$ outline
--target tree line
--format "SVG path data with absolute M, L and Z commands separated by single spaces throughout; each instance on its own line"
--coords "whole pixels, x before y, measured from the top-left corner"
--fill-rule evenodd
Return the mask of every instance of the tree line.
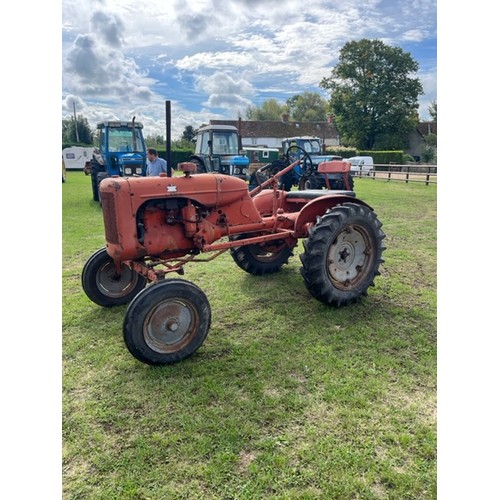
M 294 96 L 281 103 L 274 99 L 264 100 L 261 105 L 250 105 L 246 110 L 246 119 L 251 120 L 280 120 L 287 114 L 292 121 L 325 121 L 331 117 L 340 135 L 342 145 L 363 150 L 381 150 L 404 149 L 410 132 L 415 130 L 419 121 L 418 110 L 418 97 L 423 94 L 422 84 L 415 75 L 418 69 L 418 62 L 400 48 L 389 46 L 379 40 L 364 39 L 346 43 L 340 51 L 338 64 L 331 70 L 330 76 L 322 79 L 319 85 L 330 96 L 327 100 L 317 92 L 305 92 Z M 78 116 L 75 120 L 62 120 L 63 143 L 75 142 L 78 135 L 81 143 L 92 144 L 93 136 L 86 117 Z M 173 142 L 173 146 L 182 149 L 191 148 L 196 129 L 188 125 L 181 136 Z M 148 145 L 158 145 L 166 143 L 162 135 L 150 135 L 145 138 Z M 428 110 L 433 120 L 437 121 L 437 102 L 433 100 Z M 426 148 L 435 149 L 437 138 L 431 135 L 427 140 Z

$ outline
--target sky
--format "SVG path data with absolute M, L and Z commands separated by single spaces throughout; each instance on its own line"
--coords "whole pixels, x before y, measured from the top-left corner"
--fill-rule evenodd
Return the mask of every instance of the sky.
M 196 128 L 212 119 L 230 119 L 245 118 L 248 105 L 260 106 L 265 100 L 274 99 L 283 104 L 291 96 L 305 92 L 319 92 L 326 100 L 329 96 L 318 84 L 338 64 L 339 51 L 347 42 L 364 38 L 381 40 L 388 45 L 401 48 L 419 63 L 418 77 L 422 83 L 424 92 L 419 101 L 419 115 L 423 121 L 429 119 L 428 106 L 436 98 L 437 80 L 437 0 L 259 0 L 150 0 L 143 2 L 124 0 L 62 0 L 62 117 L 69 118 L 75 113 L 87 118 L 92 129 L 99 121 L 113 119 L 130 120 L 133 116 L 145 126 L 145 135 L 158 134 L 165 136 L 165 100 L 171 100 L 172 139 L 179 138 L 187 124 Z

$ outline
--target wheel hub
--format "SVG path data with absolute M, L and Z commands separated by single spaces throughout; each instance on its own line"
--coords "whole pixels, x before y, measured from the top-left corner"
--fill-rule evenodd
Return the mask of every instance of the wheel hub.
M 366 244 L 362 234 L 356 230 L 348 228 L 341 232 L 336 240 L 331 246 L 328 252 L 328 272 L 331 278 L 337 282 L 339 282 L 348 287 L 351 285 L 352 281 L 356 279 L 362 268 L 365 261 Z
M 180 301 L 170 300 L 157 305 L 151 313 L 145 326 L 145 339 L 148 345 L 153 349 L 159 352 L 164 352 L 170 348 L 184 342 L 192 332 L 195 321 L 191 309 Z
M 136 274 L 127 267 L 122 265 L 120 274 L 117 273 L 115 266 L 113 262 L 109 262 L 102 267 L 99 274 L 96 278 L 98 288 L 109 297 L 120 297 L 124 295 L 136 285 L 138 279 Z

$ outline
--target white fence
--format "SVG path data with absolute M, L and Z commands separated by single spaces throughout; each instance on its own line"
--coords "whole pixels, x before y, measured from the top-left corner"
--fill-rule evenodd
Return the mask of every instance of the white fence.
M 437 184 L 437 165 L 428 165 L 408 164 L 404 165 L 386 164 L 376 164 L 374 170 L 370 173 L 370 177 L 374 179 L 389 181 L 398 181 L 407 183 L 412 182 L 419 182 L 427 184 Z M 366 174 L 355 173 L 355 177 L 366 177 Z

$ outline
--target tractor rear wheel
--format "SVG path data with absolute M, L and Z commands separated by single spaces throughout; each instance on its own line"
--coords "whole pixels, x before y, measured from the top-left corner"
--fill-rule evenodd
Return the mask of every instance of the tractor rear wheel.
M 104 171 L 104 167 L 99 164 L 96 160 L 92 159 L 90 162 L 90 168 L 91 182 L 93 198 L 94 201 L 99 201 L 99 195 L 98 180 L 97 178 L 99 173 Z
M 299 256 L 303 266 L 301 272 L 307 288 L 313 297 L 326 304 L 340 306 L 356 302 L 362 295 L 366 295 L 369 286 L 373 286 L 375 276 L 379 274 L 379 266 L 383 261 L 381 257 L 385 247 L 381 244 L 385 236 L 381 229 L 382 225 L 373 211 L 365 206 L 352 203 L 346 203 L 329 210 L 310 230 L 309 236 L 304 242 L 304 252 Z
M 151 365 L 166 365 L 178 362 L 192 355 L 203 343 L 208 333 L 211 322 L 211 309 L 207 298 L 201 289 L 189 281 L 177 279 L 167 279 L 151 286 L 140 292 L 129 305 L 124 319 L 123 328 L 124 341 L 130 353 L 141 362 Z
M 324 185 L 324 183 L 323 179 L 319 178 L 316 176 L 310 176 L 312 177 L 305 178 L 304 185 L 304 189 L 307 190 L 311 190 L 322 189 Z
M 196 158 L 188 160 L 196 165 L 196 169 L 195 173 L 207 173 L 207 171 L 206 167 L 199 159 Z
M 231 255 L 233 259 L 239 267 L 250 274 L 257 275 L 263 275 L 278 272 L 284 264 L 288 263 L 288 259 L 293 255 L 293 249 L 296 243 L 291 246 L 284 240 L 277 240 L 262 244 L 245 245 L 240 247 L 235 247 L 231 249 Z M 230 238 L 234 241 L 249 238 L 249 234 L 241 234 Z
M 89 258 L 84 266 L 82 273 L 82 287 L 89 299 L 98 305 L 106 307 L 127 304 L 146 286 L 147 282 L 146 278 L 122 264 L 118 275 L 115 264 L 104 247 L 96 252 Z
M 348 174 L 349 189 L 347 186 L 344 179 L 342 175 L 336 175 L 334 180 L 330 180 L 330 185 L 332 190 L 354 190 L 354 180 L 352 175 Z

